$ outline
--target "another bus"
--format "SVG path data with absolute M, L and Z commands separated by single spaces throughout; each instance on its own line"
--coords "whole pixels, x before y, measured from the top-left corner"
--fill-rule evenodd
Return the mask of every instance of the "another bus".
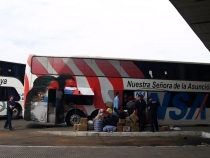
M 13 95 L 16 103 L 16 106 L 13 111 L 13 118 L 17 118 L 20 116 L 22 109 L 24 101 L 23 102 L 24 93 L 23 95 L 24 90 L 23 86 L 24 82 L 25 66 L 25 64 L 16 63 L 12 62 L 4 61 L 0 61 L 0 116 L 6 116 L 7 114 L 7 102 L 9 98 L 9 95 Z
M 210 120 L 210 65 L 202 63 L 194 63 L 166 61 L 155 61 L 131 59 L 120 59 L 92 57 L 65 57 L 30 55 L 27 62 L 25 80 L 25 88 L 24 92 L 25 98 L 24 115 L 24 119 L 47 123 L 61 123 L 66 122 L 67 125 L 72 125 L 79 122 L 81 117 L 95 117 L 99 109 L 106 109 L 106 103 L 113 102 L 116 92 L 120 93 L 122 107 L 124 110 L 129 97 L 135 97 L 140 93 L 144 95 L 145 99 L 149 96 L 159 101 L 161 105 L 158 112 L 159 125 L 169 124 L 182 125 L 209 124 Z

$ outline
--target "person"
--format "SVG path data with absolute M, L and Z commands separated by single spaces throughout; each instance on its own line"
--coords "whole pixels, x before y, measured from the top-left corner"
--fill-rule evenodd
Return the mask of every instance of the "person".
M 148 113 L 148 117 L 151 125 L 151 132 L 154 132 L 154 128 L 153 123 L 154 123 L 156 130 L 157 131 L 159 131 L 157 117 L 158 107 L 160 106 L 159 102 L 155 100 L 150 97 L 149 96 L 149 101 L 147 105 L 146 112 Z
M 133 113 L 134 109 L 133 111 L 134 105 L 133 99 L 134 101 L 133 97 L 130 97 L 129 102 L 127 102 L 126 107 L 126 109 L 128 110 L 128 114 L 129 116 Z
M 5 130 L 6 129 L 8 125 L 10 127 L 8 128 L 12 131 L 14 128 L 12 126 L 12 121 L 11 123 L 12 119 L 13 110 L 15 107 L 15 102 L 13 101 L 14 97 L 11 95 L 10 94 L 9 99 L 7 102 L 7 119 L 4 126 Z
M 118 110 L 120 109 L 120 103 L 119 96 L 120 96 L 119 92 L 116 92 L 116 97 L 114 99 L 114 112 L 118 114 Z
M 137 115 L 139 118 L 139 126 L 141 129 L 141 131 L 144 131 L 145 125 L 146 124 L 145 121 L 145 117 L 146 103 L 144 99 L 142 98 L 145 96 L 141 95 L 138 95 L 137 99 L 134 105 L 134 111 L 135 113 L 137 109 Z

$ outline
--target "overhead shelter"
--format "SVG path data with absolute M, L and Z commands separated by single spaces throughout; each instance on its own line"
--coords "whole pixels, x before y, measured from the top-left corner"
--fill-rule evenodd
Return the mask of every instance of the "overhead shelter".
M 170 0 L 173 5 L 185 20 L 192 29 L 197 35 L 209 51 L 210 51 L 210 1 L 208 0 Z

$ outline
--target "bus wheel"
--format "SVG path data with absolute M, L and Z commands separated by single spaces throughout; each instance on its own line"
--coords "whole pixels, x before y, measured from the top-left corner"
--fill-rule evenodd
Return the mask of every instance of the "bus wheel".
M 80 122 L 80 118 L 82 117 L 86 117 L 84 113 L 82 112 L 77 110 L 75 114 L 75 111 L 71 111 L 67 114 L 66 118 L 66 122 L 67 126 L 73 126 L 75 124 L 79 124 Z
M 13 115 L 12 116 L 14 119 L 18 119 L 20 114 L 21 108 L 19 107 L 15 107 L 13 110 Z

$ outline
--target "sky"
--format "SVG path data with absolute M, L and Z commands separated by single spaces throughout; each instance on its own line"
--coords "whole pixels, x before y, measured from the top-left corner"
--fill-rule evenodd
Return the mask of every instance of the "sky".
M 58 0 L 0 0 L 0 60 L 25 63 L 29 54 L 76 56 L 97 56 L 119 58 L 130 58 L 156 60 L 173 60 L 178 61 L 201 62 L 209 63 L 210 59 L 210 53 L 197 36 L 192 30 L 174 7 L 169 0 Z

